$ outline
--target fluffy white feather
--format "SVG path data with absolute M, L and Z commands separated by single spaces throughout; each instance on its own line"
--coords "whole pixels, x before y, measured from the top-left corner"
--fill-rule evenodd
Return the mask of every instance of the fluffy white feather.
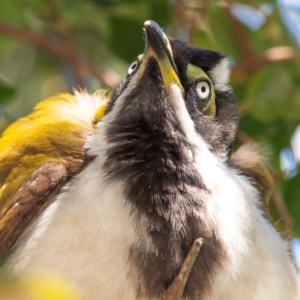
M 208 72 L 214 83 L 215 89 L 221 91 L 226 91 L 231 89 L 229 85 L 228 84 L 230 73 L 229 62 L 227 58 L 223 58 L 219 63 Z
M 135 285 L 140 279 L 139 274 L 133 274 L 128 259 L 130 248 L 134 245 L 138 245 L 146 251 L 157 251 L 147 237 L 146 226 L 137 228 L 131 214 L 132 207 L 124 200 L 122 183 L 108 185 L 103 181 L 102 166 L 106 158 L 107 143 L 105 141 L 105 130 L 119 109 L 131 87 L 135 85 L 133 78 L 128 88 L 117 102 L 115 109 L 106 116 L 98 127 L 95 135 L 89 142 L 90 154 L 98 156 L 87 168 L 77 175 L 62 194 L 46 210 L 31 227 L 19 242 L 8 263 L 9 267 L 15 272 L 23 271 L 40 276 L 44 270 L 59 274 L 80 288 L 84 296 L 88 300 L 109 299 L 137 300 Z M 175 111 L 183 129 L 196 150 L 195 166 L 203 178 L 205 185 L 212 191 L 212 198 L 207 208 L 207 217 L 217 225 L 217 237 L 226 244 L 228 259 L 220 269 L 212 284 L 212 293 L 203 300 L 288 300 L 297 300 L 295 271 L 287 252 L 285 243 L 267 220 L 263 217 L 258 204 L 258 196 L 248 179 L 225 167 L 221 158 L 209 151 L 206 144 L 198 134 L 187 111 L 179 88 L 174 85 L 171 89 L 170 102 Z

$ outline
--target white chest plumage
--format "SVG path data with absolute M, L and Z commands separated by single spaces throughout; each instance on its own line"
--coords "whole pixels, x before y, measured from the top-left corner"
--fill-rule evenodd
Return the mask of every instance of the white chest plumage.
M 124 199 L 121 182 L 113 185 L 102 182 L 101 165 L 105 159 L 104 155 L 99 157 L 75 178 L 68 188 L 40 217 L 19 242 L 16 250 L 8 262 L 14 271 L 25 271 L 39 276 L 45 270 L 56 273 L 65 278 L 79 288 L 87 299 L 136 299 L 139 276 L 131 266 L 129 258 L 131 247 L 138 245 L 147 251 L 157 251 L 147 236 L 146 228 L 138 227 L 132 215 L 132 206 Z M 211 202 L 207 204 L 207 214 L 203 217 L 200 212 L 198 218 L 205 219 L 216 224 L 217 237 L 225 244 L 228 259 L 218 271 L 211 287 L 211 292 L 202 299 L 207 300 L 227 299 L 231 300 L 246 299 L 265 300 L 270 299 L 275 300 L 298 299 L 293 287 L 296 279 L 292 264 L 288 257 L 285 244 L 274 229 L 262 215 L 255 197 L 256 192 L 247 179 L 224 167 L 223 163 L 208 151 L 204 144 L 199 143 L 196 166 L 200 173 L 205 172 L 204 182 L 212 192 Z M 104 154 L 105 149 L 97 149 Z M 290 295 L 285 294 L 288 290 Z
M 17 271 L 24 270 L 30 274 L 35 274 L 39 276 L 45 272 L 50 272 L 60 276 L 79 288 L 87 299 L 135 299 L 134 287 L 128 276 L 130 269 L 128 262 L 129 251 L 131 245 L 138 242 L 138 237 L 132 220 L 130 216 L 130 206 L 125 203 L 120 187 L 102 188 L 101 183 L 95 191 L 95 181 L 86 181 L 85 176 L 79 176 L 74 180 L 81 183 L 79 190 L 72 185 L 68 191 L 60 195 L 56 201 L 45 211 L 20 242 L 19 247 L 11 259 L 13 269 Z M 93 168 L 88 168 L 82 173 L 91 172 Z

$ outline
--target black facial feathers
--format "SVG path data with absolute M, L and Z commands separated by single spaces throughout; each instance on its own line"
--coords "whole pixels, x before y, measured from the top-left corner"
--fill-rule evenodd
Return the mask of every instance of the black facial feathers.
M 168 287 L 177 273 L 194 240 L 199 237 L 204 237 L 204 243 L 195 264 L 184 293 L 185 299 L 201 299 L 210 287 L 210 283 L 216 271 L 226 261 L 226 251 L 221 241 L 217 238 L 215 224 L 205 217 L 207 213 L 206 203 L 210 202 L 211 192 L 204 183 L 203 174 L 195 166 L 193 158 L 194 147 L 183 128 L 176 112 L 171 104 L 164 86 L 157 61 L 153 58 L 149 60 L 142 76 L 137 79 L 131 74 L 123 81 L 115 91 L 106 114 L 115 113 L 114 117 L 107 126 L 106 137 L 110 146 L 106 154 L 107 158 L 104 167 L 108 182 L 122 182 L 125 200 L 132 206 L 132 215 L 136 222 L 138 228 L 142 228 L 154 251 L 147 250 L 147 245 L 140 244 L 132 246 L 129 259 L 137 273 L 141 275 L 138 298 L 144 295 L 160 299 L 162 291 Z M 174 59 L 184 91 L 184 101 L 188 112 L 200 137 L 205 141 L 211 152 L 224 154 L 229 150 L 235 136 L 238 118 L 238 112 L 232 92 L 224 82 L 224 90 L 218 78 L 211 78 L 212 82 L 221 87 L 216 89 L 216 103 L 217 111 L 215 117 L 206 116 L 198 110 L 194 100 L 189 93 L 187 88 L 189 84 L 186 72 L 189 63 L 199 66 L 208 74 L 216 72 L 216 66 L 223 61 L 224 56 L 214 51 L 192 48 L 179 41 L 170 40 Z
M 233 93 L 229 87 L 227 90 L 218 90 L 216 86 L 216 101 L 217 113 L 215 119 L 205 116 L 198 110 L 192 97 L 188 92 L 189 82 L 187 76 L 187 64 L 193 64 L 200 67 L 208 74 L 215 69 L 218 65 L 223 63 L 227 59 L 224 55 L 218 52 L 209 50 L 190 47 L 181 41 L 177 40 L 170 40 L 174 57 L 179 74 L 181 82 L 186 92 L 185 96 L 186 106 L 199 134 L 203 137 L 210 146 L 211 150 L 218 153 L 225 153 L 229 151 L 231 147 L 235 137 L 239 118 L 239 114 Z M 220 72 L 227 72 L 222 68 L 220 68 Z M 213 77 L 211 77 L 212 82 L 216 84 Z

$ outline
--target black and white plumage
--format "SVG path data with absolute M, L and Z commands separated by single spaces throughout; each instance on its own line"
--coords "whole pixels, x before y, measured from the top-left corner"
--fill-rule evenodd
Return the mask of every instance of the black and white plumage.
M 287 251 L 287 246 L 265 216 L 260 191 L 243 170 L 241 162 L 229 164 L 228 160 L 238 123 L 238 112 L 234 97 L 228 82 L 229 72 L 227 59 L 221 53 L 190 47 L 177 40 L 168 40 L 156 23 L 145 21 L 146 47 L 143 56 L 139 56 L 126 78 L 115 90 L 106 113 L 92 137 L 87 141 L 88 155 L 93 159 L 68 185 L 19 240 L 7 262 L 7 266 L 14 272 L 24 271 L 38 276 L 43 269 L 55 272 L 79 287 L 86 299 L 160 299 L 163 291 L 171 284 L 194 240 L 201 236 L 204 241 L 185 288 L 183 299 L 221 300 L 291 300 L 298 299 L 297 293 L 296 272 Z

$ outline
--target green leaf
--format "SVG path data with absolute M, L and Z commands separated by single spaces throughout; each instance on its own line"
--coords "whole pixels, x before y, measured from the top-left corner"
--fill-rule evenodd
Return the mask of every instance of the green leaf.
M 300 191 L 300 173 L 298 173 L 295 177 L 289 180 L 287 180 L 283 181 L 281 185 L 284 196 L 284 199 L 287 205 L 289 213 L 294 221 L 294 232 L 299 238 L 300 236 L 300 203 L 299 199 Z
M 23 15 L 22 9 L 21 9 L 23 4 L 21 1 L 17 0 L 12 0 L 10 1 L 1 1 L 0 20 L 6 22 L 6 21 L 10 23 L 10 24 L 17 25 L 22 24 L 23 22 L 22 13 Z
M 149 15 L 148 19 L 154 20 L 156 22 L 163 28 L 164 28 L 170 24 L 171 14 L 171 1 L 167 0 L 153 0 L 148 2 L 148 3 L 150 7 Z
M 110 7 L 114 6 L 120 2 L 119 0 L 90 0 L 90 2 L 95 3 L 95 4 L 106 8 L 106 7 Z
M 234 33 L 231 23 L 227 14 L 226 14 L 224 9 L 219 6 L 215 5 L 211 5 L 209 12 L 210 19 L 209 20 L 211 30 L 214 39 L 218 46 L 218 49 L 225 53 L 229 56 L 233 57 L 236 60 L 241 60 L 242 56 L 241 50 L 237 42 L 237 38 Z
M 101 9 L 97 6 L 92 3 L 88 2 L 79 2 L 69 6 L 62 6 L 61 11 L 63 19 L 66 24 L 67 28 L 74 31 L 74 30 L 84 33 L 86 36 L 94 38 L 95 40 L 101 38 L 107 34 L 107 19 L 108 13 L 106 9 Z M 78 44 L 78 49 L 80 46 Z M 81 44 L 84 45 L 84 42 Z
M 5 85 L 2 83 L 0 83 L 0 105 L 3 105 L 11 101 L 15 95 L 16 93 L 16 89 L 9 86 Z
M 192 36 L 192 40 L 194 45 L 198 47 L 214 50 L 220 50 L 218 45 L 214 39 L 212 34 L 209 32 L 202 30 L 194 30 L 191 32 Z
M 146 1 L 124 0 L 116 8 L 111 9 L 111 16 L 109 20 L 111 25 L 111 34 L 108 45 L 109 49 L 115 54 L 130 63 L 139 54 L 143 52 L 144 46 L 143 32 L 142 29 L 144 21 L 151 19 L 157 22 L 160 26 L 164 27 L 169 24 L 170 12 L 171 4 L 166 0 L 161 1 L 155 0 L 150 2 Z
M 122 1 L 119 5 L 110 10 L 110 15 L 113 19 L 114 18 L 126 19 L 140 24 L 140 27 L 142 27 L 144 21 L 148 19 L 149 17 L 149 4 L 144 2 L 140 1 L 136 3 L 127 3 L 127 1 Z
M 142 24 L 138 22 L 132 20 L 120 18 L 112 17 L 111 22 L 112 33 L 108 45 L 110 50 L 118 56 L 128 62 L 130 62 L 134 60 L 136 56 L 143 52 L 144 44 L 142 26 Z
M 300 101 L 298 100 L 300 95 L 300 89 L 295 85 L 292 77 L 288 69 L 282 64 L 275 65 L 271 65 L 260 70 L 250 81 L 247 91 L 246 97 L 250 115 L 263 122 L 271 122 L 278 118 L 285 119 L 289 119 L 295 121 L 300 121 Z

